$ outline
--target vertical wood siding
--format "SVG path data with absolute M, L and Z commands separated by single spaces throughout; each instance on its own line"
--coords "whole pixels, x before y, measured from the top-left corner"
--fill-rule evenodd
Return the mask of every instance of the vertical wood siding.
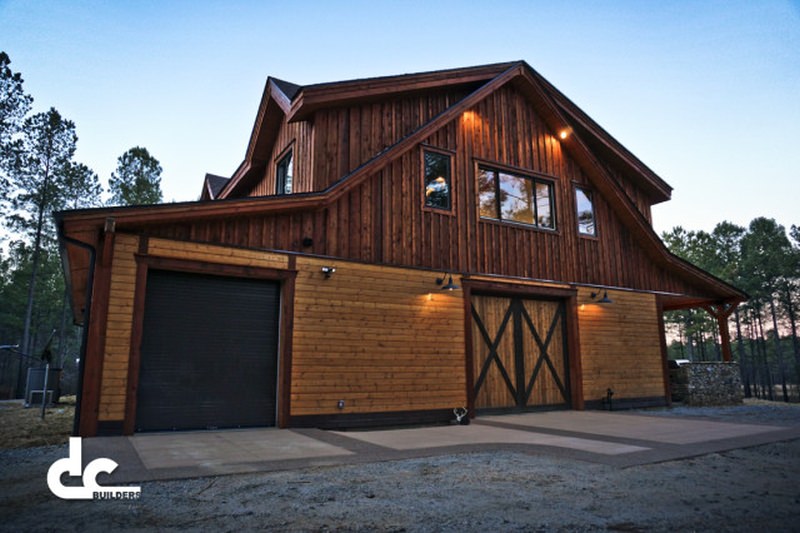
M 668 273 L 648 256 L 599 193 L 594 195 L 597 238 L 582 237 L 577 234 L 574 193 L 575 184 L 592 188 L 590 181 L 521 93 L 508 84 L 424 140 L 423 144 L 452 152 L 453 210 L 449 213 L 423 209 L 422 145 L 414 148 L 326 207 L 301 213 L 244 217 L 144 228 L 149 233 L 163 237 L 268 249 L 288 250 L 398 266 L 417 266 L 475 274 L 492 274 L 698 295 L 698 290 L 674 274 Z M 314 189 L 324 188 L 400 136 L 407 134 L 451 103 L 457 95 L 444 93 L 423 98 L 407 98 L 393 102 L 327 110 L 317 113 L 314 124 Z M 477 206 L 476 169 L 478 162 L 512 168 L 553 181 L 557 230 L 549 231 L 479 218 Z M 646 217 L 650 215 L 646 199 L 621 177 L 617 176 Z M 314 241 L 310 247 L 301 245 L 306 237 Z
M 307 121 L 289 123 L 284 120 L 280 127 L 276 141 L 270 154 L 255 154 L 256 159 L 264 159 L 267 163 L 263 178 L 251 189 L 247 196 L 275 195 L 275 174 L 277 158 L 293 143 L 294 149 L 294 184 L 293 191 L 297 193 L 323 190 L 388 147 L 395 143 L 468 94 L 468 89 L 452 90 L 433 91 L 388 101 L 338 107 L 321 110 L 314 115 L 313 122 Z
M 463 303 L 460 292 L 442 294 L 434 282 L 436 274 L 425 272 L 298 257 L 293 338 L 291 416 L 348 413 L 363 413 L 439 409 L 450 409 L 466 404 L 466 381 L 464 365 L 464 330 Z M 323 265 L 336 266 L 337 270 L 329 280 L 320 271 Z M 344 410 L 336 407 L 339 400 L 345 400 Z
M 597 401 L 605 397 L 608 388 L 614 389 L 614 399 L 653 397 L 664 397 L 663 367 L 659 342 L 659 328 L 657 304 L 655 295 L 617 291 L 609 291 L 608 295 L 613 300 L 613 304 L 605 305 L 593 304 L 590 298 L 591 289 L 580 289 L 578 297 L 578 311 L 584 398 L 588 401 Z
M 315 188 L 312 180 L 314 152 L 312 148 L 314 131 L 310 123 L 306 121 L 288 123 L 284 120 L 270 154 L 263 154 L 266 161 L 266 168 L 260 181 L 253 187 L 248 196 L 259 196 L 274 195 L 276 191 L 276 166 L 279 158 L 291 145 L 293 152 L 293 180 L 292 187 L 294 193 L 311 192 Z

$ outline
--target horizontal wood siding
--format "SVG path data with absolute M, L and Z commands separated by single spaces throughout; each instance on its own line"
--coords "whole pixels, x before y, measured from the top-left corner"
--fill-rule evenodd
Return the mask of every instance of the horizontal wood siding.
M 436 275 L 432 273 L 299 257 L 297 261 L 297 270 L 292 366 L 291 416 L 450 409 L 466 404 L 466 382 L 464 364 L 464 335 L 463 304 L 460 292 L 442 294 L 434 283 Z M 320 272 L 323 265 L 336 266 L 336 272 L 328 279 Z M 337 407 L 338 400 L 345 400 L 344 410 Z
M 98 416 L 98 421 L 118 421 L 124 419 L 133 311 L 133 306 L 136 282 L 136 266 L 134 255 L 138 248 L 138 237 L 130 235 L 119 234 L 115 237 L 113 254 L 105 348 L 103 355 L 103 367 Z
M 126 234 L 117 234 L 115 239 L 109 305 L 98 420 L 102 422 L 123 420 L 125 415 L 126 395 L 137 268 L 135 255 L 138 250 L 138 237 Z M 262 252 L 187 242 L 168 241 L 163 239 L 149 239 L 148 252 L 151 256 L 190 260 L 230 265 L 285 269 L 289 265 L 287 256 Z
M 584 398 L 587 402 L 600 400 L 605 397 L 608 387 L 614 391 L 614 399 L 659 397 L 664 395 L 663 367 L 659 341 L 659 325 L 656 299 L 655 295 L 618 291 L 609 291 L 608 296 L 614 303 L 604 305 L 593 303 L 590 297 L 592 290 L 580 289 L 578 296 L 578 313 Z
M 170 241 L 162 239 L 150 239 L 148 243 L 148 255 L 159 257 L 188 260 L 229 265 L 282 269 L 288 268 L 288 258 L 284 255 L 258 251 L 225 247 L 189 242 Z

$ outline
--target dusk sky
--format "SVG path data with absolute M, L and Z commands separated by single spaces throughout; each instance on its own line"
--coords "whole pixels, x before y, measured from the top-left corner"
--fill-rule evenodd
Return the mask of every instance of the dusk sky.
M 524 59 L 674 188 L 673 200 L 654 208 L 655 229 L 660 232 L 677 225 L 708 230 L 724 219 L 744 226 L 757 216 L 768 216 L 787 226 L 800 223 L 795 203 L 800 195 L 800 1 L 629 1 L 554 2 L 534 1 L 338 1 L 334 2 L 168 1 L 111 2 L 0 0 L 0 48 L 9 54 L 14 72 L 21 72 L 37 113 L 54 107 L 76 124 L 79 139 L 76 159 L 94 169 L 105 185 L 120 155 L 133 146 L 145 146 L 163 165 L 162 187 L 166 201 L 197 200 L 206 171 L 229 177 L 242 161 L 267 75 L 302 84 L 425 71 Z

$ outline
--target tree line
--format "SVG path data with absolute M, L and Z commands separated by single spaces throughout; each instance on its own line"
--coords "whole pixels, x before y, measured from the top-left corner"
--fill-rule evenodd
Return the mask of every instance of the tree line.
M 739 363 L 745 396 L 772 400 L 797 401 L 800 381 L 800 344 L 797 331 L 798 311 L 800 304 L 800 227 L 792 225 L 788 230 L 773 219 L 761 217 L 753 219 L 747 228 L 721 221 L 711 232 L 687 230 L 678 226 L 661 236 L 672 252 L 746 292 L 750 299 L 737 307 L 729 319 L 733 357 Z M 669 357 L 675 359 L 683 358 L 698 361 L 721 360 L 718 325 L 715 320 L 703 310 L 682 310 L 665 314 L 665 323 L 672 341 L 669 347 Z
M 0 237 L 0 345 L 6 347 L 0 351 L 0 398 L 19 397 L 24 391 L 27 367 L 40 365 L 41 354 L 53 354 L 52 366 L 63 368 L 67 386 L 76 373 L 76 357 L 79 352 L 79 332 L 70 319 L 69 301 L 61 266 L 53 213 L 60 210 L 99 207 L 105 205 L 140 205 L 162 202 L 161 179 L 162 169 L 157 159 L 141 146 L 133 147 L 118 158 L 116 169 L 109 178 L 106 192 L 97 174 L 90 167 L 74 159 L 78 140 L 75 124 L 53 108 L 37 113 L 32 112 L 33 97 L 25 92 L 23 76 L 11 69 L 11 60 L 7 53 L 0 51 L 0 205 L 3 213 Z

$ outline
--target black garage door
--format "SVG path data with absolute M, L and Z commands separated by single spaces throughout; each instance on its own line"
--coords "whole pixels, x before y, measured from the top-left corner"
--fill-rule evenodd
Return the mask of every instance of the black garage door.
M 203 429 L 275 425 L 278 329 L 280 292 L 278 282 L 154 270 L 148 272 L 137 395 L 136 431 Z

